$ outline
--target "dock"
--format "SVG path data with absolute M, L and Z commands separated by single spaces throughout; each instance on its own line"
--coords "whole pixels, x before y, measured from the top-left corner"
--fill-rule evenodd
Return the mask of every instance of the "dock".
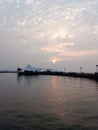
M 18 74 L 21 76 L 22 75 L 28 76 L 29 75 L 48 75 L 61 76 L 66 76 L 76 78 L 86 78 L 98 81 L 98 73 L 84 73 L 70 72 L 65 72 L 67 73 L 63 72 L 58 72 L 55 71 L 51 72 L 36 72 L 36 74 L 34 73 L 29 73 L 31 74 L 28 73 L 24 74 L 26 73 L 22 73 Z

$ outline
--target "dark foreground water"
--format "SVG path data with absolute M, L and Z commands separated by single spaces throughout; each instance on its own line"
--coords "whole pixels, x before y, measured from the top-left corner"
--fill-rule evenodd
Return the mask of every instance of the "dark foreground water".
M 59 76 L 32 76 L 24 77 L 26 76 L 18 77 L 17 78 L 17 74 L 0 74 L 0 130 L 98 130 L 98 83 L 95 81 L 87 79 L 74 78 Z

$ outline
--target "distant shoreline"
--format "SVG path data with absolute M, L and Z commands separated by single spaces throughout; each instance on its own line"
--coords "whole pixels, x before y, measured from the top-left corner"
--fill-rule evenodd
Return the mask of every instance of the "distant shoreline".
M 17 71 L 0 71 L 0 73 L 17 73 Z

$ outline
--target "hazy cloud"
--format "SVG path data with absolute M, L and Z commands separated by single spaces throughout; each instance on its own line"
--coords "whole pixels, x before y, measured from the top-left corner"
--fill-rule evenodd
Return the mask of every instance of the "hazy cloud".
M 71 56 L 75 58 L 79 57 L 80 59 L 86 56 L 89 58 L 92 55 L 97 56 L 98 46 L 98 1 L 96 0 L 61 0 L 0 0 L 0 54 L 2 53 L 3 54 L 5 49 L 8 52 L 12 52 L 13 56 L 12 60 L 13 59 L 16 58 L 16 53 L 13 52 L 17 51 L 17 57 L 21 57 L 23 60 L 23 64 L 27 61 L 28 63 L 28 56 L 33 59 L 31 63 L 32 63 L 36 62 L 33 60 L 37 59 L 36 63 L 41 63 L 39 62 L 38 62 L 40 58 L 44 59 L 43 62 L 47 62 L 47 64 L 54 59 L 58 59 L 56 60 L 62 63 L 61 64 L 67 59 L 72 60 Z M 8 53 L 10 58 L 11 53 Z M 97 63 L 97 59 L 95 62 Z M 5 59 L 6 61 L 6 56 Z

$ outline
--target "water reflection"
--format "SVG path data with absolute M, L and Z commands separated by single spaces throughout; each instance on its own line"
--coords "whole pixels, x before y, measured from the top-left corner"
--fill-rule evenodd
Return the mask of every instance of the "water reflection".
M 88 79 L 74 78 L 58 76 L 16 76 L 14 73 L 13 75 L 9 74 L 10 75 L 1 75 L 0 82 L 2 82 L 2 84 L 0 84 L 0 128 L 3 130 L 20 130 L 18 129 L 25 130 L 85 130 L 97 130 L 98 128 L 98 90 L 98 83 L 94 81 Z M 6 78 L 6 83 L 5 81 Z
M 56 89 L 57 85 L 57 78 L 58 80 L 57 76 L 52 76 L 51 79 L 52 88 L 55 89 Z
M 17 75 L 17 81 L 19 85 L 21 82 L 26 82 L 27 84 L 31 84 L 32 82 L 32 81 L 40 79 L 39 78 L 38 74 L 37 76 L 29 76 L 21 75 Z
M 57 119 L 62 121 L 63 123 L 67 121 L 68 121 L 68 109 L 70 110 L 70 107 L 69 109 L 67 104 L 67 102 L 68 104 L 67 99 L 69 102 L 68 91 L 66 87 L 67 87 L 66 83 L 64 86 L 63 82 L 63 80 L 65 84 L 65 77 L 52 76 L 51 79 L 51 92 L 49 100 L 50 99 L 51 108 L 51 112 L 56 115 Z
M 95 86 L 97 91 L 98 89 L 98 82 L 94 83 L 97 84 Z

